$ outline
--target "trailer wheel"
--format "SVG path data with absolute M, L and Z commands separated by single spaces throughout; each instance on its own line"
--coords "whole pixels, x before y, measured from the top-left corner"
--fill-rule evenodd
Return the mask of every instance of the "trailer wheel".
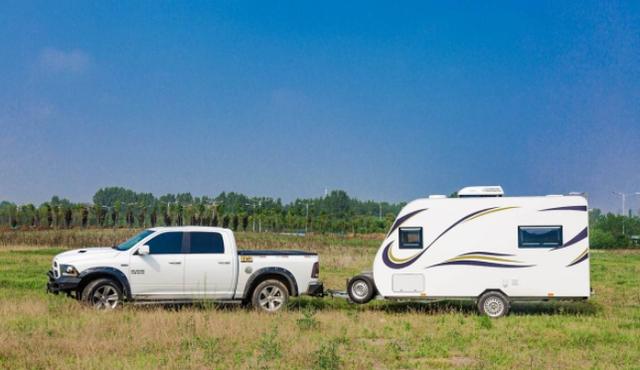
M 347 289 L 348 294 L 351 300 L 355 303 L 360 304 L 364 304 L 369 302 L 374 296 L 376 291 L 374 282 L 369 276 L 363 275 L 359 275 L 354 277 L 348 282 Z
M 508 299 L 505 295 L 500 292 L 496 291 L 489 291 L 480 296 L 478 303 L 478 309 L 480 313 L 488 316 L 492 318 L 496 318 L 504 316 L 508 314 L 510 308 L 510 304 Z

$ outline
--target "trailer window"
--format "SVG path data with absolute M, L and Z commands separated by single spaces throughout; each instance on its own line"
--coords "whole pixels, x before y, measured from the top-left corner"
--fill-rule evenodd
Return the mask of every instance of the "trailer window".
M 557 247 L 563 245 L 563 239 L 562 226 L 519 226 L 518 231 L 518 242 L 520 248 L 542 248 Z
M 401 249 L 422 249 L 422 227 L 412 227 L 410 228 L 399 228 L 399 234 L 400 238 L 399 247 Z

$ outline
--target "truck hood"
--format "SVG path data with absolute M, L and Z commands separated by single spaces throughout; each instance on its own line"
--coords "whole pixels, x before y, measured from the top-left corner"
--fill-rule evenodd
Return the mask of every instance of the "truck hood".
M 109 247 L 99 247 L 97 248 L 84 248 L 67 251 L 59 254 L 54 258 L 60 263 L 71 263 L 75 261 L 95 260 L 99 259 L 102 260 L 106 260 L 114 258 L 123 252 Z

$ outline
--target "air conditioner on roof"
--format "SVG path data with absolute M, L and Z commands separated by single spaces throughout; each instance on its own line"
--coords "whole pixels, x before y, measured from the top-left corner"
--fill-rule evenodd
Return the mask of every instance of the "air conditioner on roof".
M 501 186 L 473 186 L 471 187 L 465 187 L 457 192 L 458 197 L 501 197 L 505 194 Z

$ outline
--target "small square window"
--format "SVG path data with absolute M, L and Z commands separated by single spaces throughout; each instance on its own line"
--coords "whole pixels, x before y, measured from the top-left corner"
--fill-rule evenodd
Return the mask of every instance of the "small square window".
M 407 228 L 399 228 L 399 240 L 400 238 L 399 247 L 401 249 L 422 249 L 422 227 L 411 227 Z

